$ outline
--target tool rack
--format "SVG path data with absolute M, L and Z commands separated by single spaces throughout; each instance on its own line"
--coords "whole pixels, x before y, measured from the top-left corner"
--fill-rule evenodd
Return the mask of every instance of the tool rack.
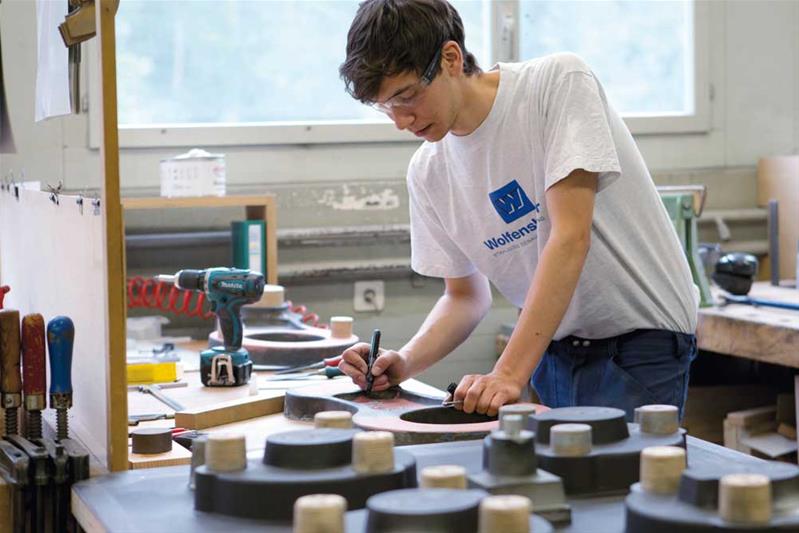
M 115 0 L 96 0 L 97 58 L 87 54 L 86 61 L 98 60 L 101 77 L 99 86 L 101 137 L 100 152 L 100 191 L 97 198 L 62 195 L 59 190 L 50 193 L 28 190 L 17 184 L 0 194 L 0 214 L 5 222 L 0 224 L 0 255 L 3 278 L 12 288 L 5 298 L 5 307 L 19 310 L 21 315 L 40 311 L 48 320 L 57 314 L 75 317 L 76 349 L 72 370 L 76 398 L 69 414 L 72 437 L 83 444 L 91 455 L 91 466 L 94 471 L 115 471 L 128 469 L 128 448 L 125 327 L 126 313 L 124 243 L 120 187 L 116 81 Z M 41 272 L 58 272 L 54 279 L 39 279 L 26 265 L 42 265 Z M 74 226 L 58 225 L 66 217 L 73 217 Z M 47 217 L 54 221 L 48 226 L 39 221 Z M 26 257 L 25 262 L 19 259 L 21 251 Z M 69 232 L 67 227 L 80 228 Z

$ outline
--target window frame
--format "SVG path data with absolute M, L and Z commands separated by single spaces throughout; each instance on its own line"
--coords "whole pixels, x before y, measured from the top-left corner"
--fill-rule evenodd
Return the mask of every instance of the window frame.
M 119 147 L 124 148 L 147 148 L 205 146 L 250 146 L 399 142 L 420 142 L 411 133 L 397 130 L 393 123 L 374 119 L 353 119 L 334 121 L 273 122 L 228 124 L 221 123 L 165 124 L 119 126 Z M 700 0 L 693 0 L 693 64 L 688 67 L 693 69 L 694 92 L 694 113 L 685 115 L 639 115 L 625 114 L 621 116 L 634 136 L 708 132 L 711 127 L 711 111 L 712 89 L 709 78 L 710 30 L 710 3 Z M 520 6 L 518 0 L 497 0 L 485 4 L 486 21 L 484 27 L 491 32 L 489 43 L 491 63 L 513 61 L 518 61 L 518 25 Z M 89 61 L 89 106 L 89 148 L 100 148 L 100 103 L 97 98 L 100 79 L 97 62 Z M 89 58 L 96 54 L 96 46 L 93 40 L 87 43 Z

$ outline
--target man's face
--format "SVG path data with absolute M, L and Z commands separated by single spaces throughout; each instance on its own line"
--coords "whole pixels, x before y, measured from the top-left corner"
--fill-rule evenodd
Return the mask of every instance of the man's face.
M 381 85 L 377 100 L 380 103 L 389 103 L 388 107 L 382 109 L 400 130 L 407 130 L 430 142 L 440 141 L 448 133 L 454 121 L 455 107 L 446 72 L 442 70 L 430 84 L 425 86 L 420 81 L 420 77 L 414 73 L 407 73 L 385 78 Z

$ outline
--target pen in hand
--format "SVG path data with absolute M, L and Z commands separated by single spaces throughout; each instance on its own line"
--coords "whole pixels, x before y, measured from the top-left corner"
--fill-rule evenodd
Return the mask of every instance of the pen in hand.
M 447 388 L 448 395 L 442 403 L 442 407 L 454 407 L 459 405 L 463 405 L 463 400 L 454 400 L 454 394 L 458 384 L 453 381 Z
M 370 350 L 367 362 L 366 384 L 367 382 L 366 392 L 367 396 L 371 394 L 373 385 L 374 377 L 372 373 L 372 369 L 374 362 L 378 356 L 380 339 L 381 333 L 379 329 L 375 329 L 372 336 Z

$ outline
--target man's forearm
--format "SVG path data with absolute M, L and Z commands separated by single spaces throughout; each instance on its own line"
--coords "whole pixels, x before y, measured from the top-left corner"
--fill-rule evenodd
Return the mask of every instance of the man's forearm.
M 418 374 L 451 352 L 466 339 L 486 314 L 491 305 L 490 292 L 487 297 L 479 294 L 472 297 L 461 295 L 445 294 L 437 302 L 414 337 L 398 351 L 408 360 L 409 377 Z
M 544 248 L 514 331 L 503 353 L 495 366 L 495 372 L 508 376 L 521 385 L 526 384 L 539 362 L 556 331 L 568 307 L 580 276 L 590 244 L 586 241 L 552 237 Z

